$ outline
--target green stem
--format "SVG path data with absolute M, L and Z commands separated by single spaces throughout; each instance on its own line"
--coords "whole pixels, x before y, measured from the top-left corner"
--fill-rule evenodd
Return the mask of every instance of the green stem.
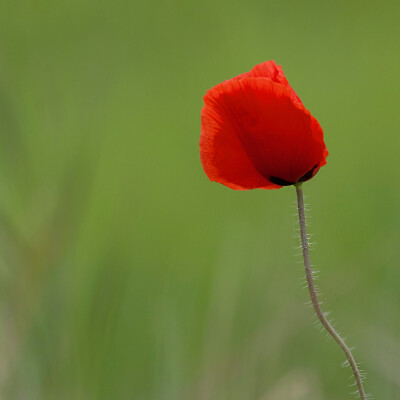
M 361 400 L 367 400 L 367 397 L 363 387 L 362 378 L 355 360 L 349 348 L 327 319 L 325 315 L 322 311 L 320 305 L 314 282 L 313 274 L 310 261 L 308 240 L 306 230 L 306 225 L 304 209 L 304 203 L 302 187 L 302 183 L 295 184 L 297 195 L 298 212 L 299 218 L 302 249 L 304 263 L 308 287 L 313 307 L 319 320 L 328 333 L 338 344 L 346 355 L 349 365 L 350 365 L 354 375 Z

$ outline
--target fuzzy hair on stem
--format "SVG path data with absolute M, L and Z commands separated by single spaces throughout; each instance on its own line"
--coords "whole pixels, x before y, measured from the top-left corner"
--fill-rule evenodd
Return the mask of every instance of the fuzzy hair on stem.
M 338 344 L 346 355 L 347 361 L 352 370 L 358 390 L 357 391 L 361 400 L 367 400 L 368 398 L 363 386 L 363 377 L 353 356 L 350 349 L 340 335 L 336 331 L 326 317 L 327 314 L 322 311 L 318 297 L 317 291 L 315 286 L 313 273 L 310 261 L 308 237 L 306 230 L 306 222 L 302 183 L 296 183 L 295 185 L 297 196 L 297 204 L 300 230 L 301 244 L 305 270 L 307 283 L 311 299 L 312 305 L 317 316 L 323 327 L 327 332 Z

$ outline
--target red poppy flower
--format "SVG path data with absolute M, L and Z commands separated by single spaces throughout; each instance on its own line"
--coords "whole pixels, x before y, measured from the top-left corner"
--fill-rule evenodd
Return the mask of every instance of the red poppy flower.
M 308 180 L 316 174 L 321 166 L 325 165 L 328 153 L 323 138 L 323 132 L 318 122 L 305 107 L 286 79 L 280 66 L 276 65 L 274 61 L 268 61 L 254 67 L 251 71 L 219 84 L 208 91 L 204 97 L 204 106 L 201 113 L 200 157 L 204 170 L 211 181 L 215 181 L 237 190 L 244 190 L 256 188 L 273 189 Z

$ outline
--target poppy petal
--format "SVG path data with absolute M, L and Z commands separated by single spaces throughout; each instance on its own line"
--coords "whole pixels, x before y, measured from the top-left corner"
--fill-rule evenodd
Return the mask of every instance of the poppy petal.
M 299 97 L 290 85 L 285 76 L 281 66 L 276 64 L 274 60 L 266 61 L 260 64 L 256 65 L 253 69 L 248 72 L 239 75 L 232 79 L 257 78 L 270 78 L 273 82 L 278 83 L 288 88 L 291 92 L 291 96 L 293 101 L 303 104 Z
M 242 190 L 257 188 L 271 189 L 281 187 L 270 182 L 256 170 L 244 148 L 242 143 L 236 131 L 236 128 L 230 118 L 230 116 L 216 100 L 210 95 L 205 99 L 206 105 L 202 108 L 201 118 L 200 156 L 204 171 L 211 181 L 215 181 L 223 184 L 233 189 Z

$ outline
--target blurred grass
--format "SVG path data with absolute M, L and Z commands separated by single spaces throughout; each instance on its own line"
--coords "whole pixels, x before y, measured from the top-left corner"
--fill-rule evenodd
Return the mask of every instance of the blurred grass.
M 356 356 L 368 374 L 367 389 L 381 399 L 396 399 L 400 390 L 400 338 L 398 244 L 400 240 L 399 181 L 400 82 L 399 25 L 400 5 L 396 2 L 271 2 L 207 1 L 110 2 L 26 0 L 0 3 L 0 271 L 1 275 L 0 338 L 0 394 L 3 399 L 104 399 L 175 400 L 179 399 L 332 400 L 347 398 L 350 371 L 338 367 L 344 358 L 333 343 L 328 343 L 313 325 L 305 290 L 301 290 L 302 268 L 296 253 L 294 190 L 236 192 L 208 182 L 201 169 L 198 153 L 199 117 L 204 92 L 216 83 L 245 71 L 263 60 L 274 59 L 281 64 L 292 86 L 323 126 L 330 154 L 327 166 L 305 187 L 312 214 L 311 230 L 316 236 L 312 260 L 319 270 L 324 303 L 351 344 L 356 344 Z

